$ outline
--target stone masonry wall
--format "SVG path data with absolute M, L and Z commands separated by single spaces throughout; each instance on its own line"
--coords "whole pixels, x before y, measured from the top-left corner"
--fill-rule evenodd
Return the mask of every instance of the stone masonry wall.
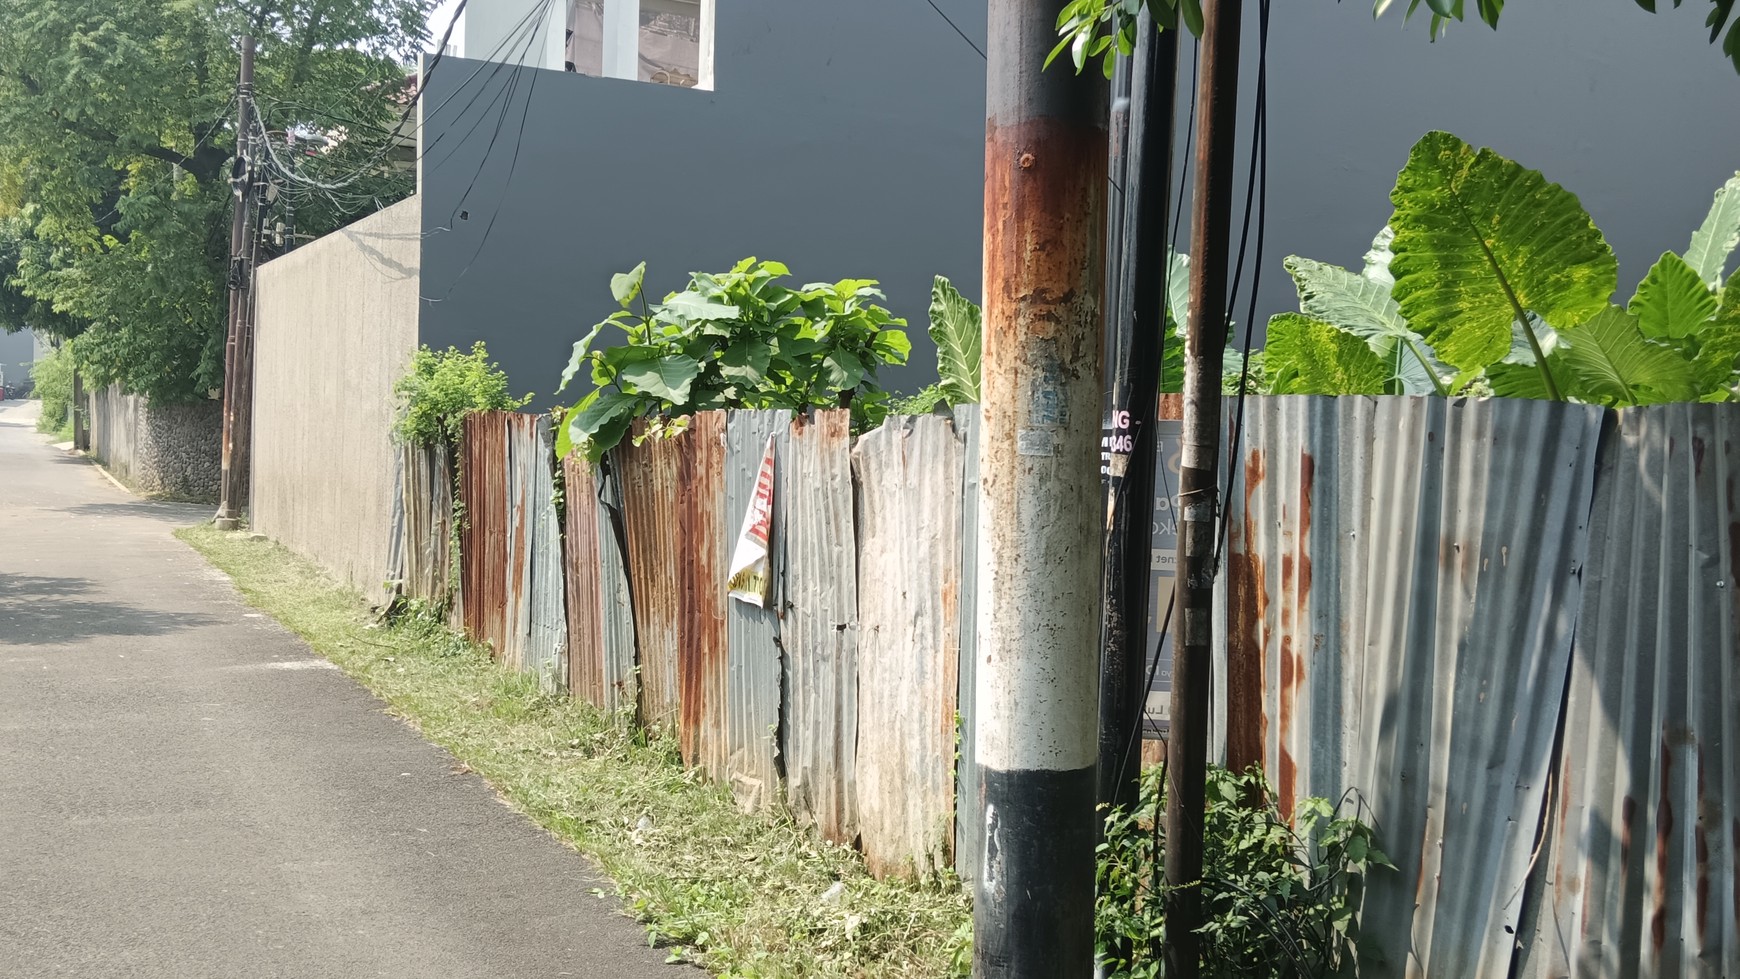
M 220 491 L 222 404 L 214 399 L 185 405 L 153 406 L 140 396 L 123 394 L 116 385 L 90 393 L 91 454 L 119 480 L 141 493 L 204 502 L 215 502 Z

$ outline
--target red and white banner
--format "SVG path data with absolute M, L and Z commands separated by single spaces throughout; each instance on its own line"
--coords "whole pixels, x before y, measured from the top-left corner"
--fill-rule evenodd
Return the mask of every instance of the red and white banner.
M 768 558 L 771 529 L 775 468 L 774 441 L 770 436 L 756 482 L 754 494 L 747 511 L 731 562 L 728 586 L 730 596 L 758 607 L 766 607 L 770 594 L 771 578 Z

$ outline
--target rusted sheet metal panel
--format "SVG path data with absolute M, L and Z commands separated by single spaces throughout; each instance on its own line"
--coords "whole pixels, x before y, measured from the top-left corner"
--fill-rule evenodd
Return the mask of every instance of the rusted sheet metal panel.
M 950 418 L 933 416 L 895 417 L 861 437 L 851 453 L 857 489 L 859 633 L 858 666 L 857 809 L 862 848 L 870 871 L 877 876 L 928 877 L 952 867 L 955 731 L 960 643 L 962 444 Z
M 611 711 L 634 710 L 639 701 L 638 661 L 634 614 L 626 562 L 626 535 L 619 475 L 595 469 L 597 492 L 599 575 L 605 708 Z
M 401 465 L 401 496 L 404 507 L 401 550 L 401 577 L 403 594 L 408 598 L 441 605 L 450 599 L 450 553 L 452 518 L 452 480 L 450 456 L 447 447 L 441 444 L 423 446 L 406 444 L 400 447 Z
M 779 785 L 778 764 L 782 674 L 778 610 L 782 601 L 784 497 L 776 490 L 769 546 L 773 593 L 766 609 L 736 600 L 727 600 L 728 666 L 727 691 L 727 777 L 735 799 L 747 810 L 770 808 L 777 802 Z M 783 447 L 791 413 L 782 411 L 733 411 L 727 421 L 725 529 L 727 536 L 724 553 L 729 561 L 743 520 L 754 497 L 756 483 L 769 439 L 775 440 L 775 471 L 786 464 Z
M 555 490 L 553 438 L 549 416 L 537 416 L 530 445 L 531 456 L 522 468 L 530 471 L 526 518 L 532 531 L 529 554 L 530 586 L 526 601 L 530 629 L 526 646 L 526 665 L 549 691 L 566 690 L 569 682 L 568 647 L 562 533 L 554 499 Z
M 506 458 L 499 477 L 507 480 L 503 495 L 506 502 L 506 560 L 501 572 L 505 577 L 503 591 L 505 598 L 497 648 L 501 660 L 513 670 L 536 671 L 539 665 L 531 655 L 534 522 L 534 496 L 538 461 L 536 417 L 504 412 Z
M 679 737 L 684 761 L 721 782 L 727 781 L 727 633 L 726 626 L 727 550 L 725 520 L 726 419 L 724 411 L 706 411 L 690 417 L 688 430 L 680 437 L 681 457 L 678 521 L 684 553 L 681 563 L 681 624 L 678 667 L 680 691 Z
M 604 648 L 604 615 L 600 560 L 600 511 L 594 467 L 576 451 L 563 461 L 565 504 L 565 548 L 564 559 L 568 630 L 569 694 L 601 708 L 606 707 L 606 660 Z
M 473 640 L 490 645 L 498 659 L 503 657 L 508 598 L 509 520 L 507 464 L 509 431 L 506 413 L 477 413 L 465 417 L 460 452 L 460 489 L 463 512 L 461 531 L 461 559 L 462 613 L 464 630 Z
M 858 612 L 850 444 L 850 416 L 847 410 L 828 410 L 793 419 L 788 435 L 787 465 L 780 468 L 777 493 L 786 500 L 786 610 L 781 635 L 787 657 L 787 715 L 783 733 L 790 805 L 797 819 L 814 824 L 825 839 L 850 844 L 857 840 L 855 767 L 858 709 Z
M 1729 405 L 1671 405 L 1621 411 L 1604 449 L 1590 528 L 1592 539 L 1569 687 L 1563 753 L 1558 767 L 1547 850 L 1538 864 L 1529 902 L 1541 912 L 1519 974 L 1528 977 L 1624 977 L 1717 979 L 1740 976 L 1740 624 L 1740 502 L 1740 411 Z
M 680 709 L 679 664 L 682 614 L 681 585 L 684 565 L 688 560 L 688 548 L 682 539 L 679 517 L 682 465 L 681 438 L 650 437 L 635 446 L 631 437 L 613 451 L 620 474 L 627 548 L 626 563 L 631 590 L 640 669 L 640 717 L 645 726 L 676 732 Z M 632 431 L 636 438 L 644 433 L 644 423 L 638 421 Z
M 1286 808 L 1304 794 L 1336 799 L 1353 789 L 1367 800 L 1384 848 L 1402 870 L 1371 875 L 1363 919 L 1364 935 L 1378 942 L 1387 965 L 1367 964 L 1365 975 L 1503 977 L 1508 974 L 1539 819 L 1580 594 L 1601 413 L 1598 408 L 1531 401 L 1282 397 L 1251 399 L 1240 484 L 1229 502 L 1229 758 L 1262 758 Z
M 982 848 L 981 794 L 976 775 L 974 743 L 974 669 L 977 658 L 977 540 L 979 484 L 979 406 L 965 404 L 954 409 L 955 424 L 963 443 L 961 511 L 960 590 L 958 693 L 959 717 L 959 757 L 956 769 L 955 865 L 957 874 L 965 881 L 974 881 L 979 871 Z

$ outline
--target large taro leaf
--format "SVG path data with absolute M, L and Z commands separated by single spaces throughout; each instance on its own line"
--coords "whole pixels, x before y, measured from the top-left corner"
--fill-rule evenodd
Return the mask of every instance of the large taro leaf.
M 1717 296 L 1695 269 L 1679 256 L 1670 252 L 1662 255 L 1639 285 L 1629 307 L 1630 312 L 1637 316 L 1642 334 L 1652 339 L 1681 339 L 1700 332 L 1717 311 Z
M 1694 400 L 1698 397 L 1697 373 L 1693 363 L 1675 349 L 1649 340 L 1642 333 L 1636 316 L 1621 307 L 1609 306 L 1581 325 L 1559 331 L 1563 350 L 1565 393 L 1584 401 L 1617 407 Z
M 1531 312 L 1557 325 L 1581 323 L 1606 307 L 1617 284 L 1617 263 L 1612 251 L 1574 195 L 1544 177 L 1486 148 L 1478 151 L 1451 134 L 1432 131 L 1416 144 L 1392 191 L 1394 240 L 1390 271 L 1395 280 L 1393 294 L 1410 326 L 1425 338 L 1442 361 L 1465 371 L 1480 370 L 1502 360 L 1510 349 L 1512 324 Z
M 1709 289 L 1720 288 L 1728 259 L 1740 242 L 1740 171 L 1716 191 L 1711 209 L 1702 225 L 1693 235 L 1684 257 L 1686 262 L 1700 277 Z
M 1386 284 L 1339 267 L 1292 255 L 1283 263 L 1296 284 L 1302 314 L 1334 325 L 1365 340 L 1390 371 L 1397 394 L 1443 393 L 1440 378 L 1449 372 L 1431 354 L 1422 339 L 1410 329 Z
M 980 308 L 962 295 L 947 278 L 939 275 L 934 279 L 929 312 L 929 333 L 937 347 L 940 388 L 949 405 L 978 403 L 980 396 L 982 321 Z
M 1269 322 L 1263 364 L 1273 394 L 1313 394 L 1330 395 L 1383 394 L 1392 374 L 1364 340 L 1329 323 L 1296 313 L 1284 313 L 1272 317 Z

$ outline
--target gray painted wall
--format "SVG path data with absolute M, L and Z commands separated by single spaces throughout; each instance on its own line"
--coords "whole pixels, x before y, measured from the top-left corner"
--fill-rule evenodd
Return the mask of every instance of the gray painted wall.
M 914 365 L 894 382 L 909 391 L 923 384 L 935 361 L 923 331 L 929 277 L 946 273 L 973 296 L 979 294 L 984 64 L 922 0 L 875 4 L 745 0 L 720 11 L 718 90 L 710 93 L 545 72 L 526 72 L 508 92 L 509 70 L 445 60 L 430 82 L 422 328 L 425 343 L 462 345 L 484 337 L 520 389 L 536 391 L 544 406 L 573 338 L 609 310 L 608 275 L 648 258 L 654 290 L 674 289 L 688 270 L 719 268 L 748 253 L 787 261 L 803 279 L 862 275 L 883 278 L 896 311 L 913 319 Z M 1374 23 L 1369 3 L 1286 0 L 1275 4 L 1270 64 L 1270 178 L 1258 322 L 1295 304 L 1281 259 L 1291 252 L 1341 264 L 1356 264 L 1389 214 L 1388 191 L 1413 142 L 1427 129 L 1446 129 L 1537 168 L 1579 194 L 1620 255 L 1623 300 L 1662 250 L 1683 248 L 1720 182 L 1740 167 L 1740 76 L 1705 40 L 1702 3 L 1646 15 L 1630 0 L 1534 0 L 1509 6 L 1499 32 L 1469 23 L 1428 44 L 1423 19 L 1405 27 L 1395 14 Z M 938 0 L 979 44 L 984 43 L 984 0 Z M 1253 14 L 1245 61 L 1247 115 L 1257 61 Z M 515 108 L 484 160 L 503 102 Z
M 649 84 L 443 59 L 425 93 L 424 228 L 422 342 L 441 347 L 485 339 L 519 391 L 537 392 L 536 408 L 548 405 L 573 341 L 612 308 L 609 275 L 649 259 L 649 287 L 657 294 L 680 287 L 690 271 L 720 269 L 747 255 L 785 261 L 800 282 L 861 276 L 882 279 L 893 310 L 912 319 L 915 366 L 888 379 L 912 391 L 934 374 L 934 355 L 923 336 L 931 276 L 945 273 L 974 295 L 979 291 L 984 63 L 922 0 L 870 4 L 742 0 L 722 5 L 717 28 L 716 91 L 683 90 Z M 938 0 L 983 45 L 983 0 Z M 503 105 L 512 106 L 493 150 L 486 153 Z
M 249 515 L 253 527 L 320 563 L 373 600 L 383 600 L 388 571 L 395 479 L 390 431 L 396 414 L 392 385 L 403 374 L 415 350 L 420 210 L 415 196 L 268 263 L 259 270 L 252 475 Z

